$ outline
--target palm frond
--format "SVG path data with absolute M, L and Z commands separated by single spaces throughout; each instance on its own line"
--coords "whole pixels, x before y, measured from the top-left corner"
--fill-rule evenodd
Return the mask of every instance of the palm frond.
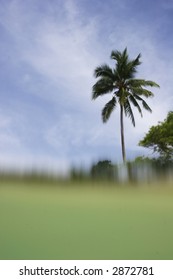
M 141 55 L 140 53 L 136 58 L 137 59 L 132 60 L 133 67 L 139 66 L 142 62 L 140 61 Z
M 141 56 L 140 53 L 136 58 L 136 59 L 129 61 L 128 62 L 126 66 L 126 70 L 128 74 L 126 79 L 130 79 L 134 78 L 134 76 L 137 71 L 137 65 L 138 67 L 141 63 L 141 61 L 139 60 Z
M 108 93 L 112 92 L 114 88 L 112 79 L 108 78 L 102 78 L 98 80 L 94 85 L 92 89 L 92 99 L 96 99 L 98 97 Z
M 127 81 L 127 85 L 129 86 L 136 87 L 144 87 L 148 86 L 155 87 L 159 87 L 159 85 L 152 81 L 141 79 L 130 79 Z
M 120 51 L 116 50 L 113 50 L 111 53 L 111 57 L 110 55 L 111 59 L 117 60 L 115 61 L 119 61 L 120 60 L 122 55 Z
M 135 121 L 132 109 L 131 110 L 131 106 L 127 98 L 126 103 L 125 101 L 123 108 L 124 106 L 125 115 L 129 117 L 131 120 L 134 127 L 135 125 Z
M 107 64 L 103 64 L 103 65 L 97 67 L 94 72 L 94 75 L 96 78 L 101 77 L 109 77 L 110 79 L 114 79 L 114 75 L 112 70 Z
M 141 101 L 143 106 L 147 111 L 152 112 L 151 107 L 150 109 L 149 105 L 145 102 L 146 101 L 139 96 L 140 95 L 134 94 L 134 96 L 136 99 Z
M 128 79 L 132 79 L 137 71 L 137 66 L 141 64 L 140 60 L 139 60 L 141 56 L 140 53 L 134 60 L 130 60 L 127 52 L 127 48 L 126 47 L 122 53 L 118 51 L 112 51 L 111 56 L 111 58 L 117 61 L 116 66 L 116 71 L 118 74 L 117 76 L 121 77 L 119 78 L 122 79 L 126 80 Z
M 131 96 L 130 94 L 129 98 L 132 103 L 138 110 L 141 115 L 141 118 L 143 116 L 142 113 L 142 111 L 138 103 L 132 94 Z
M 104 123 L 107 122 L 107 121 L 109 118 L 116 105 L 117 101 L 115 97 L 113 97 L 105 106 L 102 111 L 102 119 Z
M 130 87 L 131 92 L 134 94 L 140 95 L 141 96 L 142 95 L 148 98 L 149 97 L 153 97 L 154 96 L 153 92 L 150 91 L 141 87 Z
M 147 111 L 152 112 L 152 110 L 147 103 L 143 100 L 142 103 L 143 106 Z
M 148 80 L 145 80 L 145 86 L 155 87 L 160 88 L 160 86 L 156 83 L 152 81 Z
M 127 63 L 123 65 L 123 64 L 118 67 L 119 72 L 121 73 L 120 76 L 124 78 L 126 80 L 132 79 L 137 71 L 136 67 L 134 67 L 132 62 L 131 61 Z
M 121 78 L 119 73 L 116 67 L 114 70 L 113 68 L 114 80 L 114 81 L 121 82 Z

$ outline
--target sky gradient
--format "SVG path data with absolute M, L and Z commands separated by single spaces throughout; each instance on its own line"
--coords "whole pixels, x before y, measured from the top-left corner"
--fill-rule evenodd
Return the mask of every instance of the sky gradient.
M 33 167 L 49 169 L 65 172 L 72 164 L 88 166 L 91 162 L 103 159 L 109 159 L 115 162 L 121 162 L 120 130 L 119 123 L 119 109 L 115 110 L 106 124 L 102 124 L 101 111 L 105 103 L 109 101 L 111 94 L 92 101 L 92 86 L 96 81 L 93 76 L 94 69 L 101 64 L 106 63 L 113 67 L 113 63 L 110 59 L 111 50 L 123 50 L 127 46 L 130 58 L 134 59 L 140 52 L 142 56 L 142 63 L 138 69 L 137 77 L 155 81 L 160 85 L 160 89 L 154 89 L 155 97 L 146 101 L 153 110 L 152 114 L 143 110 L 143 119 L 134 108 L 136 123 L 135 129 L 129 119 L 125 119 L 125 138 L 127 158 L 131 159 L 141 155 L 152 155 L 151 151 L 137 146 L 139 141 L 143 137 L 150 127 L 165 119 L 168 111 L 172 110 L 173 98 L 172 86 L 173 74 L 173 38 L 172 34 L 173 20 L 173 0 L 156 1 L 152 0 L 110 0 L 104 1 L 96 0 L 92 1 L 82 0 L 0 0 L 0 141 L 0 168 L 29 168 Z

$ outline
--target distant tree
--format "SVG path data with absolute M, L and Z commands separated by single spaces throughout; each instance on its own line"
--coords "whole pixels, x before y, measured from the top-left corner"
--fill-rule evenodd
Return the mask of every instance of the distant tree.
M 168 161 L 169 160 L 173 160 L 173 111 L 170 111 L 167 116 L 167 117 L 163 122 L 159 122 L 157 126 L 152 126 L 149 130 L 149 131 L 145 136 L 139 143 L 139 145 L 148 148 L 152 149 L 154 153 L 158 153 L 161 158 Z
M 153 93 L 144 88 L 148 86 L 155 87 L 159 87 L 159 85 L 152 81 L 141 79 L 135 79 L 135 74 L 137 71 L 137 66 L 141 65 L 140 59 L 141 55 L 139 54 L 134 60 L 130 60 L 126 49 L 122 52 L 117 51 L 112 51 L 111 55 L 111 59 L 116 60 L 115 69 L 110 68 L 106 63 L 96 68 L 94 72 L 94 76 L 99 79 L 94 85 L 92 91 L 92 98 L 95 99 L 105 94 L 111 93 L 113 94 L 112 98 L 105 106 L 102 111 L 102 119 L 104 123 L 108 120 L 113 110 L 116 108 L 117 104 L 120 106 L 120 115 L 121 137 L 121 141 L 123 162 L 126 162 L 125 144 L 124 137 L 124 123 L 123 119 L 124 115 L 129 117 L 131 120 L 133 125 L 135 126 L 135 120 L 132 109 L 131 104 L 136 107 L 141 115 L 142 117 L 142 111 L 140 106 L 138 102 L 141 102 L 144 109 L 150 112 L 152 111 L 151 109 L 142 97 L 143 96 L 147 98 L 153 96 Z
M 114 175 L 114 169 L 112 164 L 111 161 L 107 160 L 101 160 L 103 161 L 98 161 L 97 163 L 92 165 L 91 170 L 91 177 L 97 179 L 112 179 Z

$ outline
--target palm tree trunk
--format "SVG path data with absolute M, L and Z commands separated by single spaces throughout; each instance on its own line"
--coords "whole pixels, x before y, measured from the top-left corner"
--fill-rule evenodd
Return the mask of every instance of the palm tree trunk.
M 125 149 L 124 134 L 124 130 L 123 115 L 123 107 L 124 106 L 120 105 L 120 121 L 121 135 L 121 141 L 122 151 L 123 163 L 126 163 L 126 156 Z

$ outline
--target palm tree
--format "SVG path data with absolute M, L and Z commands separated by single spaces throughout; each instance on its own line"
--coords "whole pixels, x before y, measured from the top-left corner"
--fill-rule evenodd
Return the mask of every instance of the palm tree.
M 112 112 L 116 107 L 118 103 L 120 107 L 120 119 L 121 137 L 121 141 L 123 162 L 126 163 L 126 158 L 124 136 L 124 121 L 123 123 L 124 114 L 130 118 L 132 122 L 133 126 L 135 126 L 135 122 L 134 115 L 132 109 L 131 104 L 136 107 L 141 115 L 142 117 L 142 111 L 139 102 L 141 102 L 143 107 L 148 111 L 152 113 L 152 110 L 141 96 L 148 98 L 154 95 L 151 91 L 147 90 L 145 87 L 149 86 L 152 87 L 159 87 L 159 85 L 154 82 L 149 80 L 139 79 L 135 79 L 136 69 L 141 63 L 140 59 L 141 55 L 139 54 L 134 60 L 130 60 L 127 52 L 127 48 L 122 52 L 117 51 L 112 51 L 111 55 L 111 59 L 116 60 L 115 68 L 113 69 L 106 64 L 99 66 L 95 69 L 94 74 L 95 78 L 99 78 L 92 88 L 92 99 L 96 99 L 98 97 L 108 93 L 112 93 L 112 98 L 105 106 L 102 111 L 102 119 L 104 123 L 107 122 Z

